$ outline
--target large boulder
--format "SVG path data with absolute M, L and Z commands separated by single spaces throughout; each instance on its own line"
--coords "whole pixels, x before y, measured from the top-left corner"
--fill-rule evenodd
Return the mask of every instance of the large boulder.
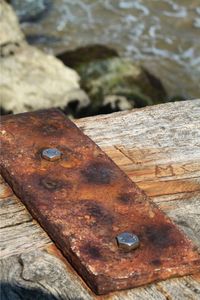
M 107 59 L 99 60 L 95 60 L 91 62 L 82 63 L 75 67 L 81 77 L 81 85 L 90 97 L 91 101 L 91 104 L 89 108 L 89 114 L 94 114 L 99 112 L 107 112 L 128 109 L 135 107 L 140 107 L 165 102 L 166 97 L 166 93 L 161 81 L 141 66 L 126 58 L 113 57 Z
M 18 22 L 18 20 L 11 6 L 6 3 L 5 1 L 1 0 L 0 1 L 0 44 L 1 46 L 6 44 L 9 43 L 19 43 L 23 41 L 24 39 L 24 35 L 21 31 Z
M 52 55 L 48 55 L 36 48 L 28 45 L 25 41 L 22 33 L 21 33 L 17 19 L 13 11 L 9 5 L 1 0 L 0 40 L 1 52 L 1 65 L 0 88 L 0 92 L 1 106 L 3 110 L 16 113 L 44 108 L 55 107 L 65 108 L 72 102 L 76 100 L 78 102 L 77 109 L 78 109 L 88 104 L 89 100 L 86 94 L 80 87 L 79 82 L 80 78 L 77 72 L 67 67 L 60 61 Z

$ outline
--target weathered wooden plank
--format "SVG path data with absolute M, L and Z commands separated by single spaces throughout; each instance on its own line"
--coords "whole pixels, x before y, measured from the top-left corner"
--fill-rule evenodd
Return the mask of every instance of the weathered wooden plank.
M 27 207 L 33 216 L 48 233 L 52 239 L 91 288 L 98 294 L 105 294 L 109 292 L 143 285 L 176 276 L 192 274 L 200 270 L 200 257 L 195 247 L 162 211 L 146 198 L 144 194 L 91 139 L 82 133 L 64 114 L 57 110 L 52 109 L 12 116 L 5 116 L 2 121 L 1 137 L 2 147 L 2 158 L 1 163 L 2 173 L 16 194 Z M 130 230 L 137 233 L 140 239 L 140 248 L 137 253 L 124 254 L 122 251 L 118 251 L 115 238 L 118 233 Z M 57 147 L 62 153 L 62 159 L 56 162 L 48 162 L 39 156 L 37 152 L 50 143 L 53 148 Z M 160 181 L 161 186 L 169 182 Z M 47 153 L 43 158 L 49 159 Z M 164 191 L 169 195 L 167 187 Z M 188 186 L 194 185 L 193 180 Z M 177 186 L 177 179 L 173 184 Z M 156 191 L 155 185 L 152 190 Z
M 80 300 L 91 299 L 134 300 L 144 299 L 145 300 L 153 300 L 157 299 L 162 300 L 166 299 L 164 295 L 157 289 L 155 285 L 150 285 L 144 288 L 138 288 L 131 291 L 124 291 L 114 294 L 115 293 L 102 297 L 96 297 L 85 285 L 79 277 L 75 274 L 71 268 L 56 257 L 49 254 L 45 251 L 33 251 L 31 252 L 22 254 L 17 256 L 13 256 L 8 259 L 1 260 L 1 267 L 5 270 L 1 275 L 1 280 L 4 293 L 2 300 L 7 299 L 26 299 L 30 300 L 34 299 L 47 299 L 51 300 L 60 299 Z M 23 298 L 25 294 L 27 298 Z
M 104 148 L 111 146 L 116 146 L 125 147 L 125 149 L 132 149 L 137 150 L 145 156 L 152 149 L 151 153 L 158 152 L 160 147 L 165 151 L 161 162 L 169 160 L 176 162 L 178 161 L 199 158 L 200 148 L 199 150 L 200 140 L 200 123 L 199 119 L 200 113 L 200 100 L 194 100 L 192 101 L 178 102 L 165 104 L 163 105 L 151 106 L 141 109 L 136 109 L 131 111 L 116 113 L 109 115 L 96 116 L 77 120 L 76 124 L 100 146 Z M 156 161 L 160 160 L 159 155 Z M 169 153 L 174 154 L 172 157 Z M 191 155 L 187 156 L 189 152 Z
M 200 286 L 199 282 L 195 281 L 192 277 L 188 276 L 186 277 L 177 279 L 169 280 L 161 282 L 156 285 L 157 288 L 161 293 L 165 295 L 166 299 L 184 299 L 199 300 L 200 298 Z
M 199 193 L 193 195 L 193 198 L 188 200 L 187 195 L 185 194 L 183 199 L 178 201 L 165 201 L 167 202 L 162 201 L 161 204 L 158 199 L 154 199 L 163 211 L 164 210 L 169 217 L 177 224 L 194 243 L 196 245 L 200 248 L 200 197 Z
M 11 257 L 1 260 L 1 267 L 4 272 L 1 272 L 0 279 L 2 283 L 3 295 L 2 300 L 11 299 L 9 300 L 22 299 L 32 300 L 39 299 L 47 299 L 51 300 L 60 299 L 92 299 L 89 289 L 84 285 L 77 275 L 73 275 L 71 271 L 66 272 L 66 267 L 60 260 L 44 251 L 38 250 Z
M 200 100 L 180 102 L 126 112 L 77 120 L 77 124 L 96 142 L 100 145 L 105 152 L 141 187 L 146 190 L 147 194 L 188 234 L 195 244 L 199 246 L 200 236 L 200 186 L 199 182 L 200 174 Z M 1 235 L 4 244 L 0 243 L 3 249 L 1 263 L 4 269 L 3 276 L 3 281 L 9 283 L 3 287 L 4 296 L 9 299 L 36 299 L 29 293 L 29 289 L 33 288 L 34 293 L 41 293 L 41 289 L 47 291 L 45 298 L 39 297 L 39 299 L 88 299 L 95 298 L 85 286 L 81 279 L 74 273 L 65 262 L 63 278 L 70 278 L 67 284 L 60 279 L 59 274 L 63 274 L 58 266 L 61 262 L 57 260 L 55 251 L 49 251 L 52 244 L 43 231 L 33 220 L 21 203 L 12 194 L 5 184 L 1 182 L 0 187 L 2 191 L 0 216 L 1 220 Z M 102 299 L 170 299 L 199 299 L 200 281 L 198 276 L 188 277 L 180 279 L 172 279 L 161 283 L 110 295 Z M 35 259 L 35 271 L 28 271 L 26 273 L 43 272 L 40 279 L 35 275 L 29 280 L 25 280 L 13 271 L 17 270 L 21 275 L 24 264 L 21 254 L 34 256 L 35 251 L 41 258 Z M 52 273 L 52 269 L 57 270 L 55 292 L 52 286 L 55 284 L 47 277 Z M 52 264 L 52 255 L 45 252 L 37 252 L 41 247 L 47 247 L 48 252 L 54 255 Z M 8 297 L 8 286 L 12 297 Z M 25 245 L 22 237 L 25 236 Z M 25 230 L 22 235 L 20 230 Z M 29 296 L 23 298 L 25 294 Z
M 19 199 L 14 195 L 10 194 L 8 198 L 5 198 L 1 199 L 0 204 L 0 214 L 1 218 L 0 227 L 2 229 L 8 227 L 19 225 L 23 223 L 27 223 L 28 221 L 32 221 L 33 217 L 29 214 L 28 214 L 26 209 Z

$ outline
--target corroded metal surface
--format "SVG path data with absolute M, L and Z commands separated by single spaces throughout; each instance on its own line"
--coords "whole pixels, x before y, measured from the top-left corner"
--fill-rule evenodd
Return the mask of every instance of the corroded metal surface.
M 96 293 L 103 294 L 111 291 L 133 287 L 178 275 L 193 273 L 200 270 L 200 258 L 198 252 L 192 244 L 177 228 L 146 196 L 108 157 L 104 152 L 59 111 L 53 109 L 45 111 L 3 117 L 1 128 L 1 170 L 3 175 L 32 214 L 41 224 L 86 282 Z M 123 232 L 132 232 L 138 236 L 140 243 L 138 248 L 127 253 L 117 245 L 116 236 Z M 41 154 L 43 149 L 56 148 L 62 153 L 61 159 L 54 161 L 45 160 Z

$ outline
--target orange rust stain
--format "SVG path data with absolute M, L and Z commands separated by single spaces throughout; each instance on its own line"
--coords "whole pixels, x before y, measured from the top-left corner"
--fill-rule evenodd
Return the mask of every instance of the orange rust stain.
M 117 146 L 113 146 L 115 147 L 109 147 L 103 148 L 102 146 L 102 148 L 111 159 L 119 165 L 121 166 L 122 165 L 130 165 L 132 162 L 133 161 L 129 158 L 121 151 L 120 150 Z
M 45 247 L 45 250 L 50 254 L 58 258 L 68 266 L 69 266 L 67 261 L 65 257 L 64 257 L 60 251 L 55 245 L 55 243 L 54 245 L 53 243 Z
M 131 168 L 131 166 L 124 167 L 122 166 L 123 171 L 125 171 L 128 176 L 135 182 L 141 181 L 142 180 L 153 179 L 155 178 L 155 174 L 154 167 L 135 169 Z
M 160 181 L 157 182 L 153 181 L 139 182 L 137 183 L 139 187 L 145 191 L 149 196 L 156 196 L 172 194 L 188 192 L 192 193 L 190 192 L 200 191 L 200 183 L 196 181 L 195 182 L 195 179 L 192 180 L 190 179 L 188 180 Z
M 131 148 L 127 149 L 124 147 L 120 146 L 116 148 L 127 158 L 133 163 L 136 165 L 141 165 L 143 164 L 152 162 L 153 163 L 159 159 L 157 158 L 161 159 L 166 158 L 166 155 L 163 149 L 163 152 L 160 151 L 160 149 L 152 148 Z
M 114 161 L 117 164 L 121 167 L 124 172 L 136 182 L 147 179 L 152 179 L 157 178 L 179 176 L 190 177 L 191 173 L 193 177 L 195 173 L 197 177 L 200 174 L 200 160 L 195 161 L 183 162 L 183 161 L 171 164 L 170 157 L 169 158 L 167 163 L 166 160 L 167 158 L 165 149 L 159 150 L 161 149 L 127 149 L 121 146 L 116 146 L 112 147 L 105 147 L 104 150 Z M 163 161 L 164 158 L 166 163 L 157 164 L 158 161 Z M 169 154 L 173 154 L 173 150 L 168 149 Z
M 3 183 L 1 183 L 0 186 L 0 198 L 1 200 L 9 197 L 13 195 L 13 191 L 12 190 L 8 185 L 9 184 Z
M 174 176 L 175 175 L 174 172 L 172 165 L 168 165 L 166 166 L 156 166 L 155 169 L 155 174 L 158 178 L 159 177 Z
M 199 273 L 192 275 L 192 278 L 198 282 L 200 283 L 200 273 Z
M 0 174 L 0 184 L 5 182 L 2 176 Z
M 200 177 L 200 164 L 193 163 L 189 164 L 191 165 L 187 164 L 187 168 L 186 169 L 185 165 L 179 164 L 166 164 L 156 165 L 155 167 L 155 164 L 149 165 L 136 166 L 132 164 L 126 165 L 120 165 L 120 166 L 126 173 L 129 177 L 130 177 L 136 182 L 144 180 L 156 180 L 159 178 L 170 177 L 174 177 L 174 180 L 179 180 L 177 179 L 183 177 L 185 178 Z

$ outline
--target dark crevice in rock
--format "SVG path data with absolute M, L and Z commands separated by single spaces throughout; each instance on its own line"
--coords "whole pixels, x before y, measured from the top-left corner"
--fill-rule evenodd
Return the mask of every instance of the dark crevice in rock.
M 55 43 L 60 43 L 61 41 L 62 40 L 58 37 L 53 36 L 49 35 L 37 34 L 28 34 L 30 35 L 26 35 L 26 41 L 30 44 L 32 45 L 41 46 L 41 44 L 45 46 L 48 45 L 57 44 Z
M 79 65 L 83 63 L 87 63 L 91 62 L 95 60 L 100 60 L 118 56 L 118 54 L 116 50 L 103 45 L 99 45 L 97 44 L 95 45 L 90 45 L 83 47 L 78 48 L 74 50 L 68 51 L 65 52 L 58 55 L 57 56 L 64 64 L 70 67 L 74 68 Z
M 6 110 L 2 107 L 0 107 L 0 115 L 6 115 L 14 113 L 11 111 Z

